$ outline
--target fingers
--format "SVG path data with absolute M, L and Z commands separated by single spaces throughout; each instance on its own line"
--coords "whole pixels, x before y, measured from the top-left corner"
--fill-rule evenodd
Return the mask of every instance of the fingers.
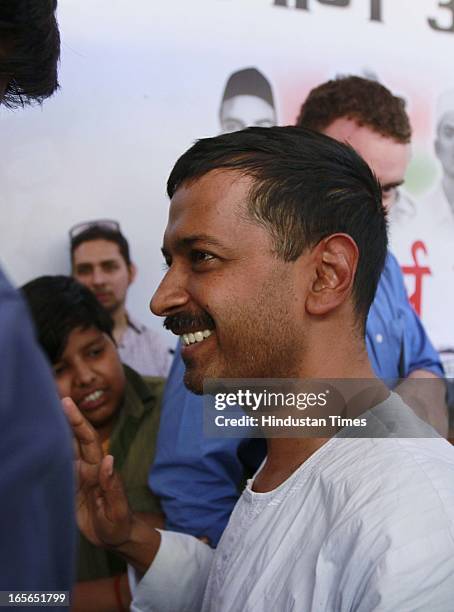
M 71 398 L 67 397 L 62 399 L 63 409 L 66 415 L 78 445 L 76 456 L 91 464 L 99 463 L 102 459 L 103 455 L 102 448 L 97 433 L 87 420 L 83 416 L 78 408 Z
M 109 520 L 115 523 L 118 520 L 124 519 L 129 513 L 129 508 L 128 501 L 126 496 L 121 478 L 118 473 L 114 471 L 114 459 L 112 455 L 107 455 L 102 462 L 99 474 L 99 483 L 103 492 L 104 500 L 104 510 Z

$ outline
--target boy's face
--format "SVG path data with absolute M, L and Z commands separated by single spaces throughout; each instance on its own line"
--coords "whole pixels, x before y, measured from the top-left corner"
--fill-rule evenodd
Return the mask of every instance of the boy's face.
M 125 375 L 115 346 L 110 337 L 94 327 L 84 328 L 78 327 L 70 333 L 63 353 L 59 361 L 53 365 L 55 377 L 60 397 L 70 396 L 88 420 L 96 429 L 106 426 L 114 419 L 123 399 L 125 388 Z

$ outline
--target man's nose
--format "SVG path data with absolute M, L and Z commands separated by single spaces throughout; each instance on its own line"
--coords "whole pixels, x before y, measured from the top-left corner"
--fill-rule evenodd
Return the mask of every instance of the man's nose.
M 102 285 L 106 283 L 106 274 L 100 268 L 96 268 L 93 270 L 92 279 L 92 283 L 95 285 Z
M 158 316 L 167 316 L 187 305 L 190 299 L 188 291 L 186 287 L 186 278 L 184 274 L 180 273 L 176 270 L 169 269 L 154 294 L 150 302 L 150 309 L 152 313 Z

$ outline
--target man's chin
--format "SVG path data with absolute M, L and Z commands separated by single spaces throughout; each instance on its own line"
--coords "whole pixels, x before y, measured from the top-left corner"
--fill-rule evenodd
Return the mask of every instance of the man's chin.
M 185 373 L 183 379 L 184 384 L 188 390 L 197 395 L 203 395 L 203 388 L 204 376 L 200 373 L 194 370 L 196 369 L 186 367 Z

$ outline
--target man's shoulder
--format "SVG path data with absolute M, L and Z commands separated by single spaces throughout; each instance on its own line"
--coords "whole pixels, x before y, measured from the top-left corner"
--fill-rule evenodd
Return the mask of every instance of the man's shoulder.
M 444 438 L 374 438 L 333 440 L 331 455 L 331 466 L 319 475 L 323 483 L 341 491 L 345 502 L 342 512 L 347 512 L 355 507 L 354 520 L 366 520 L 371 512 L 377 512 L 382 525 L 405 515 L 422 518 L 423 507 L 430 508 L 441 518 L 446 517 L 454 530 L 454 449 Z

